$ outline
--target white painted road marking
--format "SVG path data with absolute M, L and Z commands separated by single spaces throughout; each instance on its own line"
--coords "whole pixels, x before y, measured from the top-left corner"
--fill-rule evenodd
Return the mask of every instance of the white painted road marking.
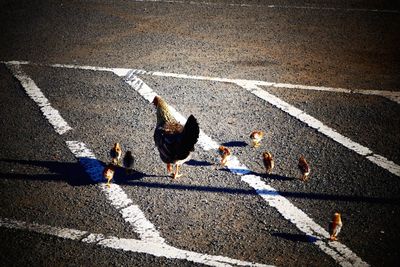
M 213 266 L 252 266 L 267 267 L 273 265 L 267 265 L 243 261 L 221 256 L 208 255 L 180 249 L 168 245 L 164 243 L 153 242 L 149 240 L 141 240 L 120 238 L 111 236 L 105 236 L 102 234 L 96 234 L 85 231 L 78 230 L 67 228 L 63 228 L 24 222 L 15 220 L 0 218 L 0 227 L 34 232 L 38 233 L 81 242 L 85 243 L 94 244 L 103 247 L 139 253 L 143 253 L 159 257 L 164 257 L 168 259 L 174 259 L 183 260 Z
M 24 73 L 20 65 L 16 64 L 6 64 L 6 65 L 12 73 L 19 81 L 30 98 L 36 102 L 40 109 L 43 114 L 54 128 L 57 133 L 61 135 L 72 129 L 67 123 L 61 116 L 58 111 L 51 106 L 47 98 L 43 94 L 32 79 Z
M 247 83 L 261 86 L 265 86 L 277 88 L 294 89 L 317 91 L 321 91 L 337 93 L 358 94 L 379 96 L 384 97 L 399 104 L 400 104 L 400 91 L 375 90 L 351 89 L 322 86 L 314 86 L 297 84 L 281 83 L 256 80 L 222 78 L 218 77 L 202 76 L 154 71 L 149 71 L 137 69 L 123 68 L 116 68 L 100 67 L 80 65 L 62 64 L 43 64 L 33 63 L 26 61 L 10 61 L 1 63 L 12 65 L 26 65 L 28 64 L 40 66 L 46 66 L 60 68 L 79 69 L 84 70 L 101 71 L 112 72 L 120 76 L 124 76 L 128 74 L 143 75 L 149 75 L 185 79 L 189 79 L 220 82 L 239 84 L 237 83 Z
M 265 184 L 259 176 L 249 174 L 251 171 L 244 165 L 235 156 L 231 156 L 228 160 L 226 165 L 231 172 L 241 176 L 241 180 L 245 182 L 250 186 L 255 189 L 258 194 L 271 206 L 277 209 L 280 214 L 296 226 L 299 230 L 308 235 L 315 236 L 317 240 L 314 243 L 324 252 L 333 258 L 336 262 L 342 266 L 370 266 L 344 245 L 338 242 L 323 242 L 329 238 L 329 233 L 322 227 L 317 224 L 302 211 L 296 207 L 287 199 L 279 194 L 277 190 L 270 186 Z M 125 82 L 129 84 L 132 88 L 140 94 L 151 103 L 153 99 L 157 94 L 137 76 L 129 73 L 125 75 Z M 220 146 L 213 140 L 201 131 L 198 144 L 205 150 L 216 149 Z M 186 119 L 170 105 L 169 107 L 171 112 L 176 119 L 182 124 L 186 124 Z
M 305 123 L 310 127 L 315 129 L 319 132 L 330 138 L 336 142 L 359 154 L 360 155 L 365 157 L 372 162 L 381 167 L 387 170 L 396 176 L 400 177 L 400 166 L 384 157 L 380 155 L 374 153 L 368 148 L 360 144 L 355 142 L 348 138 L 342 135 L 333 129 L 325 125 L 320 121 L 313 117 L 307 114 L 301 110 L 289 104 L 275 96 L 261 89 L 257 86 L 253 84 L 249 83 L 244 83 L 238 83 L 238 85 L 244 88 L 253 94 L 285 112 L 299 120 Z
M 98 186 L 102 192 L 104 192 L 110 202 L 121 214 L 125 221 L 131 224 L 142 240 L 110 238 L 105 239 L 103 235 L 89 234 L 83 231 L 31 224 L 16 221 L 0 219 L 0 226 L 18 229 L 24 229 L 54 235 L 59 237 L 82 241 L 88 243 L 96 243 L 102 246 L 136 252 L 151 254 L 155 256 L 186 260 L 213 266 L 271 266 L 232 259 L 222 256 L 216 256 L 187 251 L 176 248 L 166 244 L 164 239 L 160 235 L 153 224 L 148 220 L 140 209 L 138 205 L 133 205 L 131 200 L 119 185 L 111 184 L 109 188 L 103 182 Z M 103 180 L 102 173 L 103 167 L 92 152 L 88 149 L 84 143 L 76 141 L 67 141 L 66 144 L 70 150 L 84 168 L 89 177 L 95 182 L 100 182 Z M 10 68 L 20 81 L 29 96 L 30 88 L 33 88 L 34 96 L 33 100 L 39 105 L 51 106 L 39 88 L 35 85 L 33 80 L 22 71 L 19 64 L 11 64 Z M 46 115 L 48 113 L 43 112 L 44 116 L 49 120 L 56 131 L 66 122 L 61 117 L 58 111 L 52 108 L 52 116 L 57 113 L 59 118 L 55 119 Z M 146 91 L 141 92 L 146 96 Z
M 165 240 L 160 235 L 153 224 L 147 220 L 144 214 L 137 205 L 133 205 L 131 200 L 119 185 L 112 183 L 109 188 L 102 182 L 99 186 L 100 190 L 106 195 L 112 206 L 117 209 L 125 220 L 132 225 L 136 233 L 138 233 L 142 240 L 148 240 L 154 243 L 165 243 Z M 93 182 L 100 182 L 104 180 L 103 177 L 102 172 L 104 168 L 92 152 L 88 149 L 84 143 L 75 141 L 66 141 L 67 145 L 70 150 L 79 161 Z
M 398 14 L 400 11 L 399 10 L 379 9 L 352 8 L 339 8 L 329 7 L 307 6 L 280 5 L 260 5 L 256 4 L 234 3 L 220 3 L 216 2 L 194 1 L 167 0 L 131 0 L 137 2 L 157 2 L 164 3 L 181 4 L 198 5 L 213 6 L 217 6 L 246 7 L 263 8 L 286 9 L 294 9 L 317 10 L 328 11 L 363 12 L 388 13 Z

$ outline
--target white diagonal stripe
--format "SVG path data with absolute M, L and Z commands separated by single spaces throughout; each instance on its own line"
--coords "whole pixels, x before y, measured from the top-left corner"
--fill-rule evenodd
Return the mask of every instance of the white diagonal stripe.
M 336 142 L 355 152 L 360 155 L 365 157 L 372 162 L 399 177 L 400 177 L 400 166 L 384 157 L 378 154 L 376 154 L 368 148 L 339 133 L 333 129 L 325 125 L 320 121 L 286 102 L 258 87 L 258 86 L 248 82 L 242 82 L 237 84 L 258 97 L 264 100 L 292 116 L 305 123 L 310 127 L 315 129 L 319 132 L 330 138 Z
M 263 182 L 259 176 L 249 174 L 251 171 L 234 156 L 230 156 L 226 165 L 231 172 L 241 176 L 241 180 L 245 182 L 250 186 L 255 189 L 258 194 L 271 206 L 275 208 L 283 217 L 293 223 L 299 230 L 308 235 L 316 236 L 317 240 L 314 244 L 318 246 L 322 251 L 333 258 L 336 262 L 342 266 L 370 266 L 343 244 L 336 242 L 324 242 L 329 236 L 326 230 L 315 222 L 302 211 L 295 206 L 287 199 L 279 194 L 277 190 Z M 146 95 L 157 95 L 154 91 L 140 79 L 136 76 L 132 76 L 129 81 L 133 81 L 128 83 L 132 88 L 138 92 L 146 92 Z M 217 149 L 219 145 L 204 133 L 199 136 L 199 140 L 198 144 L 207 150 L 213 149 Z M 185 123 L 186 119 L 170 105 L 169 107 L 172 114 L 180 123 Z M 153 100 L 146 97 L 149 102 Z
M 32 79 L 24 72 L 19 64 L 5 64 L 10 70 L 14 76 L 18 79 L 25 91 L 31 99 L 35 101 L 43 114 L 54 128 L 57 133 L 61 135 L 72 129 L 67 123 L 61 116 L 58 111 L 51 106 L 50 103 Z
M 5 218 L 0 218 L 0 227 L 11 229 L 24 230 L 71 240 L 79 241 L 85 243 L 98 245 L 103 247 L 139 253 L 144 253 L 158 257 L 164 257 L 170 259 L 176 259 L 213 266 L 243 266 L 266 267 L 272 267 L 272 265 L 268 265 L 249 262 L 234 259 L 222 256 L 208 255 L 180 249 L 170 246 L 164 243 L 153 242 L 150 240 L 141 240 L 120 238 L 112 236 L 105 236 L 101 234 L 90 233 L 86 231 L 77 230 L 68 228 L 63 228 L 24 222 Z
M 11 65 L 21 65 L 28 64 L 42 66 L 47 66 L 59 68 L 79 69 L 86 70 L 112 72 L 119 76 L 123 77 L 127 75 L 149 75 L 185 79 L 189 79 L 210 81 L 232 83 L 249 83 L 254 85 L 274 87 L 275 88 L 298 89 L 316 91 L 322 91 L 338 93 L 356 94 L 373 95 L 383 97 L 400 104 L 400 91 L 375 90 L 355 89 L 338 88 L 336 87 L 318 86 L 273 82 L 256 80 L 236 79 L 224 78 L 207 76 L 203 76 L 183 74 L 144 70 L 138 69 L 101 67 L 82 65 L 60 64 L 38 64 L 25 61 L 9 61 L 3 63 Z
M 133 226 L 135 230 L 143 240 L 150 240 L 154 242 L 164 243 L 165 241 L 160 235 L 153 224 L 147 220 L 144 214 L 137 205 L 133 205 L 131 199 L 126 194 L 120 186 L 114 183 L 111 183 L 109 188 L 103 183 L 99 184 L 99 188 L 104 192 L 111 204 L 113 206 L 119 211 L 124 219 Z M 76 141 L 67 141 L 66 143 L 69 149 L 80 162 L 91 179 L 95 182 L 104 181 L 102 173 L 104 168 L 96 158 L 93 152 L 87 148 L 84 143 Z

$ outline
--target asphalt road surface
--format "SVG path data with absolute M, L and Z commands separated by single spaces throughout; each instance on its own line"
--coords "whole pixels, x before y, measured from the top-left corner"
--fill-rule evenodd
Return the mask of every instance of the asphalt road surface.
M 233 0 L 186 1 L 148 0 L 94 1 L 0 1 L 0 8 L 0 216 L 0 261 L 2 266 L 227 266 L 234 265 L 317 266 L 397 266 L 399 258 L 400 214 L 400 5 L 394 1 L 279 1 Z M 191 113 L 198 119 L 202 133 L 191 160 L 182 166 L 182 177 L 171 180 L 152 140 L 156 119 L 155 108 L 150 102 L 155 95 L 161 95 L 173 109 L 174 116 L 183 122 Z M 101 172 L 110 159 L 108 152 L 115 142 L 121 142 L 123 151 L 131 150 L 135 158 L 135 172 L 127 177 L 121 167 L 117 169 L 110 188 L 106 187 Z M 343 226 L 337 241 L 329 241 L 328 225 L 336 211 L 342 214 Z M 303 154 L 312 167 L 308 182 L 300 181 L 297 160 Z M 272 152 L 276 165 L 271 176 L 265 173 L 260 154 L 267 150 Z M 218 145 L 228 146 L 233 154 L 225 167 L 219 166 Z M 266 134 L 259 148 L 250 147 L 249 133 L 253 130 L 263 130 Z

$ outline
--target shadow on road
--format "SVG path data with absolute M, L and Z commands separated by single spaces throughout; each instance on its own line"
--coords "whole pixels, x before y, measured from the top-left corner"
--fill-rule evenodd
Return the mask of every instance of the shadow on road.
M 249 145 L 246 142 L 242 141 L 230 141 L 228 142 L 222 143 L 223 146 L 230 147 L 245 147 Z
M 21 166 L 20 170 L 15 168 L 6 173 L 7 169 L 2 169 L 0 176 L 1 179 L 10 179 L 31 180 L 54 181 L 64 181 L 73 186 L 82 186 L 91 184 L 95 183 L 89 179 L 82 166 L 77 162 L 69 162 L 47 161 L 25 160 L 18 160 L 0 159 L 0 162 L 5 162 L 19 165 Z M 45 168 L 51 173 L 47 174 L 28 174 L 27 172 L 35 171 L 31 168 L 33 167 Z
M 234 188 L 197 185 L 179 184 L 184 180 L 171 181 L 170 176 L 163 176 L 148 174 L 139 171 L 135 171 L 131 174 L 127 175 L 124 168 L 116 166 L 113 182 L 117 184 L 141 187 L 156 188 L 174 190 L 183 190 L 217 193 L 253 195 L 280 195 L 287 198 L 302 198 L 314 200 L 361 202 L 376 204 L 387 204 L 400 205 L 400 198 L 389 198 L 349 195 L 341 195 L 321 193 L 297 192 L 266 190 L 258 190 L 257 192 L 251 188 Z M 73 186 L 83 186 L 97 183 L 89 178 L 94 175 L 97 177 L 99 182 L 106 182 L 102 175 L 102 171 L 106 163 L 94 159 L 84 158 L 85 169 L 81 164 L 83 163 L 74 162 L 40 161 L 0 159 L 0 163 L 3 162 L 23 165 L 20 170 L 5 172 L 8 168 L 1 168 L 0 179 L 42 180 L 43 181 L 64 181 Z M 23 172 L 32 171 L 32 166 L 49 169 L 50 174 L 24 174 Z M 295 180 L 292 178 L 276 175 L 258 174 L 249 172 L 249 174 L 256 174 L 267 178 L 281 180 Z M 154 182 L 142 181 L 147 177 L 161 178 L 164 182 Z M 196 162 L 193 164 L 207 164 L 209 163 Z M 226 169 L 220 169 L 224 171 L 230 171 Z
M 313 243 L 317 241 L 318 239 L 315 237 L 309 235 L 303 234 L 297 234 L 285 233 L 275 232 L 277 233 L 272 233 L 272 236 L 281 238 L 295 242 L 300 242 Z

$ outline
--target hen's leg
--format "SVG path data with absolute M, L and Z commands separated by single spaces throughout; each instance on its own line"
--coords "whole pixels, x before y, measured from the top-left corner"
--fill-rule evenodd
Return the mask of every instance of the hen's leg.
M 227 157 L 225 156 L 223 156 L 221 160 L 221 165 L 224 166 L 225 166 L 227 161 Z
M 167 166 L 167 170 L 168 174 L 171 174 L 173 172 L 172 168 L 172 164 L 168 163 Z
M 182 175 L 178 174 L 180 166 L 181 165 L 176 164 L 176 169 L 173 175 L 173 179 L 175 179 L 181 177 L 181 176 Z

